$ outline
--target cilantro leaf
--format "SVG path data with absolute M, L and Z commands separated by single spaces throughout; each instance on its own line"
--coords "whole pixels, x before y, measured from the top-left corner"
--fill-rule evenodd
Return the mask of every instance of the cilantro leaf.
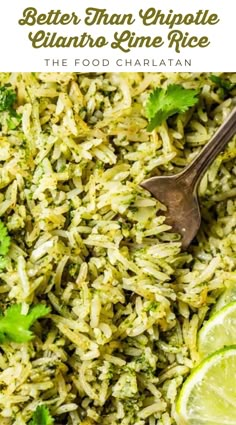
M 5 311 L 5 315 L 0 317 L 0 343 L 11 342 L 23 343 L 31 340 L 34 336 L 30 328 L 36 320 L 46 315 L 50 312 L 50 308 L 40 304 L 35 306 L 30 309 L 27 315 L 23 315 L 21 312 L 22 308 L 21 304 L 16 304 L 11 306 Z
M 185 89 L 182 85 L 173 84 L 168 86 L 166 90 L 161 88 L 156 88 L 150 95 L 147 102 L 146 107 L 146 115 L 149 120 L 149 124 L 146 131 L 152 131 L 156 127 L 162 124 L 162 122 L 171 116 L 177 113 L 182 113 L 187 111 L 189 107 L 191 107 L 197 103 L 199 91 L 192 89 Z
M 0 223 L 0 271 L 5 268 L 6 264 L 6 260 L 4 257 L 8 254 L 10 245 L 10 238 L 8 234 L 7 228 L 3 222 L 1 220 Z
M 33 416 L 28 425 L 52 425 L 54 424 L 54 420 L 50 414 L 50 413 L 47 407 L 43 405 L 41 405 L 37 407 L 35 412 L 34 412 Z

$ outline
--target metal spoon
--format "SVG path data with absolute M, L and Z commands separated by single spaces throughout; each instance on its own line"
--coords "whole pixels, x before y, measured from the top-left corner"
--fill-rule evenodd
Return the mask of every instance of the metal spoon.
M 182 246 L 185 250 L 196 235 L 200 226 L 201 218 L 197 194 L 198 185 L 203 175 L 209 166 L 236 132 L 236 106 L 226 120 L 220 127 L 212 138 L 202 150 L 192 163 L 181 172 L 175 175 L 169 176 L 161 176 L 153 177 L 142 182 L 140 186 L 148 190 L 153 196 L 167 207 L 166 216 L 166 223 L 172 226 L 172 229 L 182 235 Z

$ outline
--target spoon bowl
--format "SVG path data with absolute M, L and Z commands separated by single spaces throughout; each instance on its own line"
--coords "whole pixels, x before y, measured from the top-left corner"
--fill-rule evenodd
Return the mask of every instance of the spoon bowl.
M 189 192 L 189 188 L 187 184 L 180 179 L 182 178 L 177 179 L 176 176 L 163 176 L 159 177 L 154 177 L 143 182 L 142 182 L 140 186 L 146 189 L 168 209 L 164 213 L 166 216 L 166 223 L 171 226 L 173 230 L 180 234 L 182 237 L 181 241 L 183 250 L 187 248 L 195 236 L 200 226 L 201 220 L 201 215 L 196 192 Z

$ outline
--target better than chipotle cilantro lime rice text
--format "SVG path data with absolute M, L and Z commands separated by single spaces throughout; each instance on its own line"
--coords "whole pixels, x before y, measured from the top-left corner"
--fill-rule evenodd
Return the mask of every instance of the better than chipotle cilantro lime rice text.
M 165 208 L 138 184 L 150 176 L 176 173 L 189 164 L 215 132 L 234 106 L 236 74 L 186 73 L 110 73 L 106 74 L 42 73 L 1 74 L 0 79 L 0 305 L 2 312 L 0 319 L 0 425 L 35 425 L 37 417 L 44 418 L 45 424 L 66 425 L 176 425 L 175 401 L 183 382 L 198 361 L 196 343 L 198 330 L 223 291 L 235 285 L 236 273 L 236 167 L 236 138 L 232 139 L 207 172 L 200 185 L 199 194 L 203 220 L 200 232 L 188 252 L 181 252 L 179 236 L 170 232 L 162 213 Z M 149 133 L 145 106 L 150 93 L 157 87 L 166 89 L 171 83 L 199 91 L 199 101 L 186 112 L 173 115 Z

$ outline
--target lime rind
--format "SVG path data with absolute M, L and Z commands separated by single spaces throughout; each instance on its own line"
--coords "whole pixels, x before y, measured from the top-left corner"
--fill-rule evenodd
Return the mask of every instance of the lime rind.
M 210 425 L 215 423 L 228 424 L 234 424 L 235 416 L 232 417 L 232 421 L 228 419 L 224 422 L 225 412 L 219 417 L 219 421 L 214 418 L 204 420 L 204 405 L 205 399 L 207 407 L 207 397 L 204 399 L 204 393 L 201 393 L 201 385 L 203 382 L 206 387 L 210 384 L 209 373 L 210 370 L 217 366 L 216 370 L 220 371 L 223 364 L 227 359 L 231 357 L 235 358 L 235 370 L 232 370 L 232 380 L 236 373 L 236 345 L 232 345 L 221 349 L 212 354 L 202 361 L 192 372 L 183 385 L 176 404 L 176 410 L 178 417 L 178 423 L 180 425 L 184 424 L 193 425 L 197 424 Z M 211 382 L 215 382 L 215 388 L 219 388 L 219 392 L 223 394 L 225 389 L 223 380 L 217 381 L 217 376 L 213 375 Z M 196 404 L 193 396 L 194 390 L 199 391 L 199 404 L 203 400 L 202 411 Z M 227 399 L 227 395 L 218 401 L 223 405 L 226 404 L 227 408 L 227 415 L 231 415 L 228 406 L 230 403 Z M 208 377 L 208 382 L 204 383 L 204 378 Z M 206 415 L 209 416 L 209 412 L 206 406 Z M 236 408 L 236 398 L 234 398 L 235 402 L 234 411 Z M 199 416 L 198 410 L 199 410 L 203 413 Z M 217 406 L 211 406 L 216 410 L 217 410 Z M 194 415 L 194 410 L 196 411 L 195 416 Z M 209 400 L 209 393 L 208 395 L 208 402 Z M 211 392 L 209 387 L 208 391 Z
M 217 301 L 217 302 L 213 308 L 213 313 L 217 312 L 218 311 L 230 303 L 234 301 L 236 301 L 236 284 L 226 289 L 221 295 Z
M 214 313 L 210 318 L 203 326 L 199 333 L 198 340 L 198 349 L 201 359 L 220 349 L 225 346 L 233 345 L 236 344 L 236 334 L 234 331 L 236 323 L 236 302 L 234 301 L 224 307 L 220 310 Z

